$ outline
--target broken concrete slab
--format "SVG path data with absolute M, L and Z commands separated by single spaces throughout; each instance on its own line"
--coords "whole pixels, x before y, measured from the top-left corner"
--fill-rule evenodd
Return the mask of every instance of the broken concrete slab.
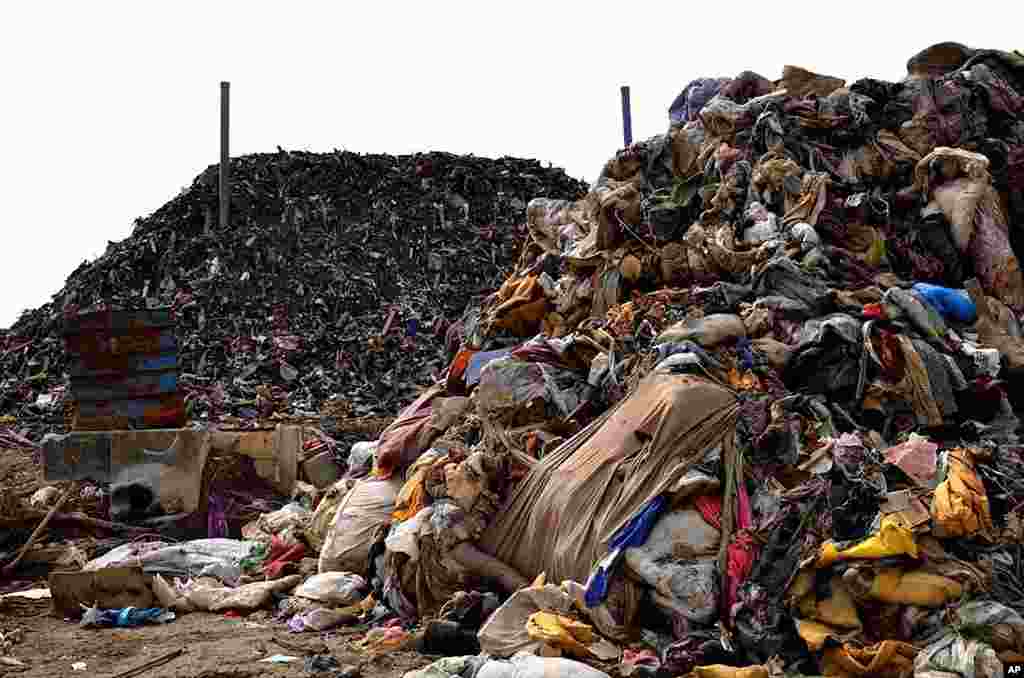
M 144 517 L 156 513 L 158 507 L 165 513 L 190 513 L 201 509 L 201 490 L 204 467 L 211 450 L 245 455 L 253 459 L 257 473 L 283 495 L 290 496 L 298 477 L 298 461 L 302 445 L 302 427 L 282 424 L 273 429 L 250 431 L 201 431 L 189 429 L 83 432 L 48 436 L 43 440 L 44 476 L 47 482 L 65 480 L 88 480 L 112 485 L 112 512 L 124 519 Z
M 151 577 L 145 575 L 140 567 L 112 567 L 95 571 L 81 572 L 55 572 L 50 575 L 49 580 L 53 611 L 61 616 L 75 618 L 81 616 L 81 605 L 97 606 L 103 609 L 116 609 L 128 607 L 147 608 L 152 606 L 154 599 L 150 582 Z
M 199 507 L 203 472 L 212 445 L 209 432 L 186 429 L 160 429 L 155 430 L 89 432 L 78 432 L 57 436 L 48 436 L 43 440 L 44 476 L 48 482 L 63 480 L 91 480 L 102 483 L 110 483 L 115 490 L 121 490 L 125 504 L 143 515 L 158 505 L 168 513 L 197 511 Z M 119 503 L 112 497 L 112 504 Z

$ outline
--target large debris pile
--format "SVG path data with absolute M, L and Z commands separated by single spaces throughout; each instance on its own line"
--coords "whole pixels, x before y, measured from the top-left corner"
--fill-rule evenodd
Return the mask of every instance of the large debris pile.
M 618 152 L 582 201 L 535 199 L 526 210 L 530 237 L 514 273 L 459 327 L 463 347 L 440 382 L 397 417 L 376 442 L 373 478 L 355 483 L 346 501 L 395 507 L 365 519 L 386 529 L 381 557 L 365 561 L 338 530 L 322 546 L 320 568 L 356 571 L 376 580 L 375 595 L 401 620 L 432 619 L 463 591 L 498 582 L 510 599 L 479 628 L 480 647 L 489 655 L 562 652 L 598 665 L 617 655 L 594 642 L 602 636 L 621 647 L 630 671 L 664 668 L 671 674 L 769 676 L 787 671 L 836 676 L 928 676 L 972 670 L 987 676 L 1024 653 L 1024 638 L 983 637 L 966 630 L 996 619 L 1010 635 L 1024 632 L 1020 594 L 1024 467 L 1012 397 L 1022 375 L 1024 284 L 1014 247 L 1024 223 L 1024 56 L 945 44 L 911 58 L 904 82 L 844 81 L 789 66 L 775 83 L 753 73 L 694 82 L 672 107 L 669 132 Z M 542 573 L 551 584 L 525 585 Z
M 217 166 L 207 168 L 186 191 L 137 224 L 130 238 L 110 245 L 102 258 L 80 265 L 50 304 L 24 315 L 2 338 L 0 411 L 30 421 L 34 404 L 42 394 L 46 409 L 60 419 L 59 400 L 46 397 L 60 384 L 66 365 L 58 331 L 62 316 L 102 304 L 126 308 L 173 305 L 179 312 L 181 370 L 191 393 L 193 416 L 227 414 L 245 418 L 274 411 L 315 414 L 325 399 L 342 397 L 354 415 L 390 414 L 444 367 L 442 350 L 449 322 L 461 316 L 467 301 L 492 289 L 506 272 L 522 243 L 521 216 L 527 201 L 538 194 L 570 198 L 580 195 L 585 185 L 535 161 L 506 158 L 495 160 L 438 153 L 398 157 L 340 152 L 325 154 L 281 151 L 232 159 L 232 220 L 227 233 L 217 228 Z M 269 409 L 258 412 L 256 387 L 272 387 Z
M 429 654 L 461 655 L 437 662 L 419 676 L 544 675 L 831 676 L 997 676 L 1024 657 L 1024 464 L 1016 408 L 1024 367 L 1024 281 L 1015 249 L 1024 217 L 1024 56 L 946 43 L 912 57 L 903 82 L 843 81 L 789 66 L 777 82 L 753 73 L 692 82 L 672 106 L 669 132 L 618 152 L 583 199 L 534 199 L 527 208 L 529 239 L 509 277 L 449 331 L 459 349 L 443 374 L 373 440 L 352 446 L 344 476 L 310 507 L 295 503 L 242 530 L 255 546 L 229 540 L 223 549 L 250 550 L 242 566 L 234 556 L 226 585 L 181 580 L 160 602 L 179 611 L 267 606 L 272 593 L 288 594 L 277 613 L 297 633 L 362 622 L 374 625 L 357 647 L 372 654 L 415 644 Z M 147 550 L 152 573 L 199 545 L 128 544 L 102 560 L 105 565 L 134 562 Z

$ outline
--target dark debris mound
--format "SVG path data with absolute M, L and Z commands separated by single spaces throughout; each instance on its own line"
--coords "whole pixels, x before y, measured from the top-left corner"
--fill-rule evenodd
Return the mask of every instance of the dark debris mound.
M 217 166 L 208 167 L 189 187 L 149 217 L 137 220 L 131 237 L 109 245 L 105 255 L 76 269 L 50 304 L 24 314 L 0 339 L 0 413 L 45 426 L 62 420 L 58 407 L 34 404 L 62 383 L 65 359 L 58 332 L 63 314 L 106 305 L 123 308 L 173 305 L 178 312 L 182 380 L 190 394 L 192 415 L 250 417 L 272 413 L 314 413 L 325 400 L 341 396 L 354 415 L 391 413 L 442 368 L 445 331 L 469 301 L 499 286 L 526 237 L 520 223 L 528 201 L 535 197 L 578 198 L 587 186 L 534 160 L 484 158 L 437 153 L 403 156 L 278 151 L 232 159 L 231 225 L 225 233 L 218 228 Z

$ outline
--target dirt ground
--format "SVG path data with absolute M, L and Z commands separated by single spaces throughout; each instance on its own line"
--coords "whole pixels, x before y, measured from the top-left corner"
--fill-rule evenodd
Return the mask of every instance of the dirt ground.
M 91 678 L 112 678 L 175 650 L 184 649 L 184 653 L 168 662 L 137 674 L 145 678 L 246 678 L 252 676 L 334 676 L 337 671 L 316 674 L 305 671 L 302 648 L 315 652 L 328 652 L 343 666 L 357 666 L 364 678 L 400 678 L 405 672 L 426 666 L 435 659 L 412 652 L 390 652 L 374 658 L 349 645 L 362 636 L 325 633 L 292 634 L 283 624 L 271 621 L 256 622 L 205 613 L 183 615 L 168 624 L 126 629 L 82 629 L 76 624 L 51 617 L 43 600 L 24 611 L 25 615 L 8 613 L 0 617 L 0 630 L 6 634 L 20 628 L 24 637 L 11 648 L 9 655 L 25 663 L 26 669 L 14 669 L 0 665 L 0 674 L 27 678 L 61 676 Z M 269 664 L 258 661 L 276 654 L 299 657 L 291 664 Z M 71 666 L 83 661 L 87 668 L 76 672 Z M 278 638 L 288 646 L 276 643 Z
M 133 676 L 144 678 L 247 678 L 251 676 L 335 676 L 337 671 L 314 674 L 304 670 L 304 654 L 331 654 L 341 666 L 357 666 L 363 678 L 400 678 L 405 672 L 423 667 L 437 659 L 412 652 L 391 652 L 374 658 L 351 644 L 364 634 L 357 632 L 291 634 L 285 625 L 271 620 L 265 612 L 239 619 L 208 613 L 183 614 L 169 624 L 126 629 L 82 629 L 76 624 L 50 615 L 50 600 L 31 601 L 6 599 L 0 606 L 0 633 L 16 639 L 5 656 L 24 662 L 24 667 L 7 666 L 0 646 L 0 676 L 81 678 L 109 678 Z M 44 485 L 40 468 L 29 450 L 0 450 L 0 516 L 26 502 L 34 491 Z M 47 586 L 45 577 L 22 575 L 17 582 L 0 579 L 0 593 Z M 184 652 L 170 661 L 137 673 L 124 673 L 181 648 Z M 291 664 L 262 664 L 259 660 L 277 654 L 299 657 Z M 66 510 L 93 511 L 90 502 L 74 499 L 67 501 Z M 46 535 L 40 542 L 69 537 L 65 532 Z M 84 661 L 86 669 L 75 671 L 71 665 Z M 57 483 L 62 490 L 68 484 Z

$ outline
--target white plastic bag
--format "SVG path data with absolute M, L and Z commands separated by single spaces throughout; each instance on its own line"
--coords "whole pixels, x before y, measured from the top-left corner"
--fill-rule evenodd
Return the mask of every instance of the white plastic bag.
M 294 595 L 303 598 L 341 607 L 352 605 L 364 599 L 367 584 L 363 577 L 356 574 L 345 572 L 327 572 L 312 576 L 304 582 L 295 590 Z
M 299 503 L 290 503 L 277 511 L 261 515 L 258 522 L 262 531 L 272 535 L 276 535 L 290 528 L 303 528 L 308 526 L 312 513 Z
M 700 512 L 692 508 L 666 513 L 657 520 L 645 544 L 625 550 L 625 563 L 630 570 L 655 589 L 654 598 L 659 607 L 699 624 L 708 623 L 713 620 L 717 608 L 718 596 L 716 559 L 721 537 L 719 530 L 706 522 Z
M 107 567 L 130 566 L 141 566 L 144 573 L 186 577 L 211 576 L 226 582 L 236 582 L 241 576 L 241 560 L 248 556 L 254 546 L 253 542 L 219 538 L 194 540 L 180 544 L 154 543 L 140 543 L 128 544 L 117 548 L 87 564 L 82 570 L 93 571 Z
M 350 478 L 360 478 L 369 474 L 374 464 L 374 457 L 380 441 L 363 441 L 352 444 L 348 459 L 348 470 L 346 475 Z
M 914 678 L 1003 678 L 1003 666 L 996 653 L 989 645 L 951 633 L 928 646 L 917 655 L 914 666 Z
M 476 674 L 476 678 L 610 678 L 607 674 L 578 661 L 564 658 L 540 657 L 527 653 L 519 653 L 507 660 L 491 660 L 484 664 Z
M 419 540 L 420 530 L 424 523 L 428 522 L 433 513 L 433 507 L 428 506 L 420 510 L 415 516 L 403 522 L 393 525 L 385 541 L 385 545 L 388 551 L 396 553 L 402 553 L 408 556 L 414 562 L 419 558 Z

